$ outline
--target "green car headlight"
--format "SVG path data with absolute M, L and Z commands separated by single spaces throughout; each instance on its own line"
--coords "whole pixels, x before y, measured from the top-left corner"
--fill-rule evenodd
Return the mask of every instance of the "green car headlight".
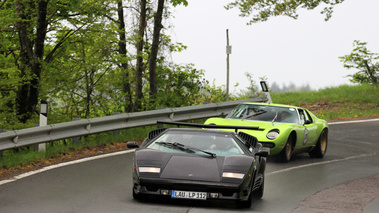
M 267 134 L 266 137 L 271 140 L 272 140 L 276 139 L 279 135 L 279 132 L 281 132 L 277 129 L 272 129 L 274 130 L 270 130 Z

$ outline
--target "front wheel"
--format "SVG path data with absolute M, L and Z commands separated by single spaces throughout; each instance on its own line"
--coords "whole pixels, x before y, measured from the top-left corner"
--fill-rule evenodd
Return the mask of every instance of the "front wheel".
M 294 137 L 291 135 L 290 135 L 284 148 L 279 154 L 279 160 L 286 163 L 289 162 L 292 156 L 293 147 Z
M 247 200 L 245 201 L 237 201 L 237 207 L 240 208 L 250 208 L 252 204 L 253 200 L 253 191 L 251 191 L 249 196 Z
M 146 195 L 140 194 L 135 193 L 134 189 L 132 189 L 132 194 L 134 199 L 137 200 L 145 200 L 146 199 Z
M 324 129 L 321 133 L 316 145 L 316 146 L 313 150 L 309 152 L 309 155 L 314 158 L 323 158 L 326 153 L 328 141 L 328 133 L 327 129 Z
M 265 178 L 263 173 L 263 177 L 262 182 L 259 188 L 254 191 L 254 195 L 253 195 L 255 199 L 261 199 L 263 196 L 264 190 L 264 186 Z

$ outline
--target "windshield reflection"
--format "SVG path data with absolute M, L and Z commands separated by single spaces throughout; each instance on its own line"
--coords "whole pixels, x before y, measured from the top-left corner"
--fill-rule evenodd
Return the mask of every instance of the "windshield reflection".
M 202 155 L 206 154 L 205 152 L 216 154 L 216 156 L 223 156 L 243 154 L 245 153 L 243 151 L 232 136 L 228 134 L 216 134 L 192 132 L 170 131 L 156 139 L 153 143 L 146 147 L 153 149 L 165 152 L 173 152 L 178 153 L 182 152 L 187 151 L 182 148 L 174 145 L 175 143 L 179 143 L 186 146 L 196 148 L 191 150 L 192 153 Z
M 296 109 L 291 107 L 282 107 L 266 105 L 243 104 L 241 104 L 234 109 L 226 118 L 235 119 L 250 120 L 259 121 L 272 122 L 285 123 L 289 123 L 298 124 L 299 122 L 298 115 Z

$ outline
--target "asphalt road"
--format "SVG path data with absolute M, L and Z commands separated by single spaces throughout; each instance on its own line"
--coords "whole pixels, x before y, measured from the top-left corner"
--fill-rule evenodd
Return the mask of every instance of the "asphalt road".
M 375 119 L 363 122 L 337 123 L 330 123 L 329 144 L 326 156 L 322 159 L 312 159 L 306 154 L 296 155 L 290 163 L 278 163 L 269 158 L 266 173 L 265 194 L 261 200 L 254 201 L 252 207 L 248 209 L 239 209 L 231 202 L 193 202 L 177 200 L 160 201 L 155 199 L 147 202 L 140 202 L 133 200 L 131 191 L 132 153 L 128 151 L 83 160 L 45 168 L 45 171 L 37 171 L 16 177 L 12 180 L 0 182 L 0 213 L 15 212 L 19 213 L 28 212 L 127 212 L 149 213 L 160 212 L 186 212 L 190 213 L 205 212 L 304 212 L 379 212 L 379 119 Z

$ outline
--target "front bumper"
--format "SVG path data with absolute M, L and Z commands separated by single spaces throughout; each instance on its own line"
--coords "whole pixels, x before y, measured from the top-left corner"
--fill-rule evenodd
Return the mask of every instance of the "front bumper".
M 279 140 L 278 140 L 274 142 L 259 141 L 262 145 L 262 147 L 270 149 L 269 150 L 269 155 L 275 155 L 280 153 L 283 149 L 285 145 L 286 144 Z
M 200 181 L 169 180 L 156 179 L 146 178 L 142 178 L 136 181 L 135 180 L 133 189 L 135 194 L 154 195 L 160 196 L 171 197 L 172 190 L 186 191 L 197 192 L 207 192 L 207 200 L 239 200 L 243 201 L 248 199 L 250 193 L 250 189 L 249 184 L 223 183 L 216 183 Z M 217 193 L 218 196 L 216 198 L 210 196 L 211 192 L 213 194 Z M 168 193 L 162 193 L 168 191 Z

